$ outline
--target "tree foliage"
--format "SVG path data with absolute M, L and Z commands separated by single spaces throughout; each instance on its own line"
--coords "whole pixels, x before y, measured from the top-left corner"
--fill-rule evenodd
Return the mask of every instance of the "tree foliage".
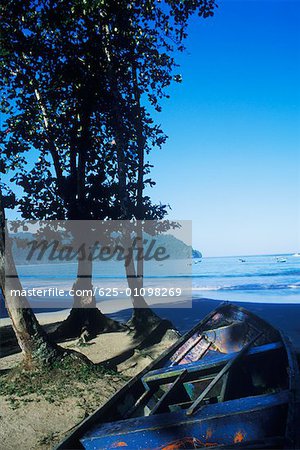
M 181 76 L 176 73 L 175 53 L 184 49 L 183 42 L 187 35 L 188 18 L 195 13 L 205 18 L 213 15 L 215 0 L 151 0 L 143 1 L 63 0 L 58 2 L 46 0 L 14 0 L 1 5 L 1 86 L 3 94 L 1 108 L 5 118 L 1 136 L 3 148 L 0 170 L 12 173 L 12 180 L 22 188 L 23 194 L 16 200 L 24 217 L 41 219 L 48 218 L 162 218 L 166 211 L 165 205 L 152 205 L 150 198 L 142 193 L 146 185 L 155 185 L 149 174 L 151 168 L 144 155 L 165 143 L 166 136 L 151 115 L 151 106 L 157 111 L 161 110 L 161 99 L 168 96 L 166 89 L 172 81 L 181 81 Z

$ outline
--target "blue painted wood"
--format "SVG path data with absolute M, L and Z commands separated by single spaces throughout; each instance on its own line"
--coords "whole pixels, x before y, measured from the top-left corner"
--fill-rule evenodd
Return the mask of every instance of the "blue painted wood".
M 174 413 L 168 413 L 120 421 L 101 425 L 85 435 L 81 441 L 84 447 L 88 450 L 117 448 L 121 446 L 133 449 L 168 449 L 175 448 L 173 442 L 182 440 L 189 439 L 186 443 L 190 446 L 194 438 L 195 445 L 206 444 L 228 444 L 244 440 L 253 440 L 274 435 L 284 431 L 285 418 L 288 399 L 288 391 L 283 391 L 279 393 L 234 400 L 222 403 L 205 406 L 193 416 L 189 418 L 185 415 L 185 411 Z M 191 446 L 185 448 L 198 448 Z
M 190 373 L 198 371 L 204 368 L 208 369 L 220 365 L 225 364 L 233 358 L 233 357 L 239 353 L 237 352 L 229 354 L 221 354 L 217 353 L 214 357 L 212 357 L 208 360 L 200 360 L 194 363 L 184 364 L 179 366 L 165 367 L 155 370 L 149 372 L 143 376 L 142 380 L 145 387 L 147 387 L 149 382 L 166 377 L 172 376 L 177 377 L 182 371 L 186 370 Z M 275 351 L 283 347 L 281 342 L 275 342 L 271 343 L 252 348 L 248 351 L 247 356 L 253 356 L 261 353 Z

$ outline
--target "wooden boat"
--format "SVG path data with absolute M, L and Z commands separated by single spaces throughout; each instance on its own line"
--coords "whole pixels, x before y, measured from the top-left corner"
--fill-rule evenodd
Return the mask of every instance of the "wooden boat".
M 300 449 L 300 413 L 299 374 L 296 357 L 290 343 L 282 334 L 260 318 L 240 307 L 227 303 L 221 305 L 181 338 L 160 357 L 127 384 L 103 406 L 82 422 L 56 449 L 114 449 L 118 448 L 168 450 L 204 448 L 227 449 L 243 448 L 252 449 Z

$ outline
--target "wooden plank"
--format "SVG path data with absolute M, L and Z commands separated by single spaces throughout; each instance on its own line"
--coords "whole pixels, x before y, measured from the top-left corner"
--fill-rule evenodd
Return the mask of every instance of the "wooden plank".
M 145 386 L 148 386 L 153 383 L 158 383 L 163 380 L 165 383 L 168 378 L 175 378 L 186 369 L 191 373 L 205 370 L 209 370 L 225 364 L 239 353 L 236 352 L 232 354 L 217 354 L 216 356 L 212 356 L 208 361 L 196 361 L 196 362 L 174 367 L 167 367 L 152 371 L 145 375 L 142 380 Z M 278 349 L 282 348 L 282 342 L 276 342 L 262 345 L 262 346 L 255 347 L 249 350 L 248 355 L 250 357 L 254 356 L 261 353 L 266 353 L 278 350 Z
M 187 349 L 181 354 L 179 354 L 177 358 L 171 363 L 170 367 L 172 367 L 180 362 L 194 347 L 200 343 L 203 338 L 203 335 L 199 335 L 197 339 L 195 339 Z M 201 358 L 203 355 L 202 353 Z
M 289 365 L 289 378 L 290 398 L 286 434 L 290 440 L 290 444 L 291 448 L 300 448 L 300 425 L 299 427 L 300 419 L 300 376 L 298 363 L 296 354 L 291 342 L 289 338 L 285 334 L 281 332 L 281 337 L 286 349 Z
M 263 333 L 263 331 L 254 337 L 249 343 L 245 345 L 235 357 L 229 361 L 204 390 L 191 406 L 186 412 L 186 415 L 192 415 L 197 409 L 201 403 L 211 390 L 218 382 L 232 367 L 249 349 L 253 344 Z
M 141 395 L 130 409 L 124 415 L 124 419 L 130 418 L 132 415 L 136 410 L 143 402 L 148 400 L 153 394 L 152 390 L 150 389 L 148 390 L 147 390 Z
M 190 423 L 194 423 L 199 428 L 200 423 L 205 423 L 209 420 L 216 420 L 219 424 L 226 420 L 231 420 L 230 416 L 235 424 L 243 413 L 252 415 L 255 411 L 260 416 L 269 416 L 269 411 L 274 411 L 278 406 L 279 410 L 283 410 L 282 406 L 287 405 L 289 397 L 289 391 L 285 390 L 277 393 L 268 394 L 264 394 L 253 397 L 231 400 L 221 403 L 208 404 L 203 407 L 204 414 L 199 413 L 195 414 L 191 417 L 186 416 L 186 410 L 182 410 L 172 413 L 168 412 L 149 416 L 143 416 L 112 422 L 107 422 L 100 424 L 89 432 L 85 437 L 108 436 L 112 436 L 121 433 L 133 432 L 140 431 L 144 433 L 148 430 L 159 429 L 176 426 L 183 427 Z
M 271 450 L 282 448 L 286 442 L 285 437 L 281 436 L 276 436 L 272 437 L 266 437 L 260 440 L 252 440 L 235 443 L 231 443 L 230 445 L 226 444 L 215 446 L 212 448 L 215 450 L 223 450 L 246 449 L 256 449 L 260 450 L 267 449 L 273 449 Z
M 218 404 L 205 406 L 205 414 L 196 414 L 191 417 L 187 417 L 184 411 L 177 413 L 165 413 L 122 421 L 116 423 L 104 424 L 91 432 L 82 440 L 85 448 L 91 450 L 107 448 L 116 448 L 118 442 L 125 442 L 130 449 L 161 448 L 171 444 L 175 444 L 177 439 L 184 440 L 188 436 L 197 438 L 202 441 L 202 447 L 207 447 L 211 442 L 216 446 L 226 445 L 233 446 L 236 434 L 243 430 L 243 442 L 247 442 L 247 440 L 262 441 L 265 436 L 271 436 L 279 432 L 278 425 L 284 418 L 285 413 L 282 409 L 282 404 L 287 402 L 288 392 L 283 393 L 248 399 L 244 402 L 239 399 L 228 402 L 224 405 Z M 212 438 L 206 438 L 208 433 L 214 432 Z M 190 444 L 184 448 L 193 448 Z
M 152 410 L 149 415 L 152 415 L 158 412 L 165 404 L 167 400 L 170 396 L 175 391 L 176 387 L 178 387 L 185 377 L 187 373 L 187 372 L 186 368 L 176 379 L 169 388 L 163 395 L 157 404 L 156 404 Z

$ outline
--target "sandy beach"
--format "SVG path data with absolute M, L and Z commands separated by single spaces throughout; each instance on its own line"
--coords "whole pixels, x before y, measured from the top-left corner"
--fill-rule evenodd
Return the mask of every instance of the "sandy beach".
M 127 332 L 122 332 L 102 334 L 93 339 L 83 346 L 79 345 L 78 340 L 70 340 L 58 344 L 64 347 L 85 354 L 100 370 L 103 363 L 109 364 L 109 368 L 99 373 L 86 373 L 79 370 L 78 375 L 67 371 L 61 374 L 58 384 L 55 379 L 55 373 L 49 372 L 49 378 L 40 380 L 39 375 L 33 376 L 24 389 L 14 382 L 14 369 L 21 362 L 21 354 L 12 329 L 8 319 L 2 319 L 1 330 L 1 336 L 0 383 L 5 379 L 6 392 L 1 391 L 0 402 L 0 436 L 1 448 L 8 450 L 18 449 L 21 441 L 23 450 L 51 449 L 56 444 L 81 421 L 102 405 L 112 396 L 128 381 L 146 367 L 174 342 L 177 338 L 177 334 L 167 336 L 160 342 L 139 350 L 140 342 L 136 340 Z M 68 311 L 41 314 L 38 318 L 47 331 L 54 329 L 58 324 L 67 317 Z M 12 383 L 7 379 L 12 376 Z

